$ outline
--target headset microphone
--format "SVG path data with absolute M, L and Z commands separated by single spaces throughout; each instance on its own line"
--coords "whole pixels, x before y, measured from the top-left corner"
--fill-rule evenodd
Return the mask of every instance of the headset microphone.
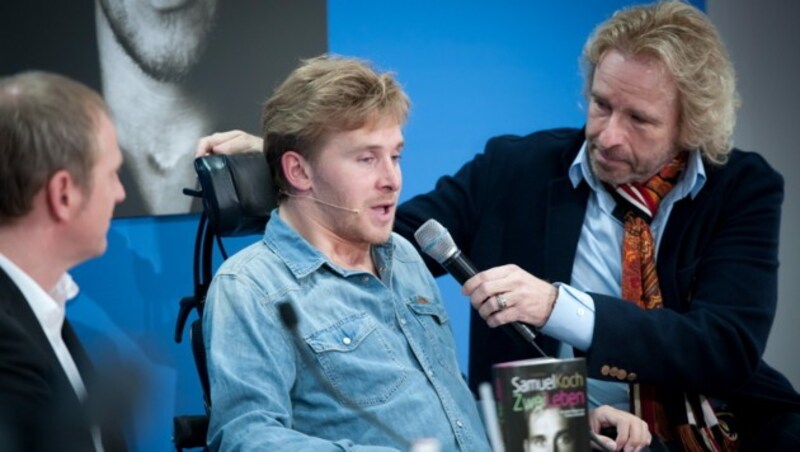
M 313 196 L 309 195 L 297 195 L 282 191 L 282 193 L 289 197 L 298 198 L 302 198 L 309 199 L 320 204 L 355 214 L 360 214 L 360 209 L 354 209 L 338 205 L 328 202 L 322 200 Z
M 458 248 L 448 230 L 434 219 L 429 219 L 415 231 L 414 236 L 421 250 L 439 263 L 462 285 L 478 272 L 474 265 Z M 526 325 L 515 321 L 510 324 L 522 337 L 544 357 L 548 356 L 535 341 L 536 334 Z

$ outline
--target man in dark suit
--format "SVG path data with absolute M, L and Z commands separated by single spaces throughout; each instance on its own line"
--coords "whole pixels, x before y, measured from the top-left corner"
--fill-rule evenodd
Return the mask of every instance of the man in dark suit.
M 80 83 L 54 74 L 30 72 L 0 79 L 0 450 L 24 450 L 113 451 L 125 449 L 120 433 L 113 427 L 113 413 L 93 409 L 103 405 L 93 398 L 98 388 L 90 362 L 64 315 L 66 301 L 77 294 L 77 287 L 66 272 L 77 264 L 103 253 L 106 248 L 106 235 L 114 208 L 126 195 L 117 175 L 123 160 L 105 103 L 98 94 Z
M 410 200 L 398 210 L 396 230 L 408 238 L 426 219 L 436 218 L 482 271 L 463 286 L 473 305 L 470 348 L 470 386 L 489 380 L 492 363 L 533 357 L 538 354 L 506 325 L 515 320 L 540 329 L 537 340 L 551 356 L 585 355 L 591 380 L 590 401 L 628 408 L 646 419 L 653 433 L 674 448 L 730 447 L 737 438 L 746 450 L 797 450 L 800 446 L 800 398 L 787 380 L 762 360 L 777 302 L 778 237 L 783 189 L 783 178 L 756 154 L 733 149 L 730 144 L 737 100 L 732 65 L 713 25 L 701 12 L 683 3 L 665 2 L 621 11 L 599 26 L 585 47 L 588 116 L 585 128 L 548 130 L 522 137 L 506 136 L 490 139 L 484 152 L 451 177 L 442 178 L 433 191 Z M 441 266 L 429 261 L 432 272 L 443 274 Z

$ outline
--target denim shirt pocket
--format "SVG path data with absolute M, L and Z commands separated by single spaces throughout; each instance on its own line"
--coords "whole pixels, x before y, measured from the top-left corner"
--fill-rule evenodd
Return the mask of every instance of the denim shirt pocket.
M 432 302 L 420 303 L 420 297 L 412 297 L 406 300 L 406 304 L 423 329 L 428 344 L 436 344 L 436 349 L 432 351 L 442 366 L 454 373 L 460 375 L 456 354 L 455 343 L 446 311 L 441 304 Z
M 401 365 L 396 353 L 391 347 L 378 327 L 377 321 L 365 313 L 360 313 L 341 320 L 331 326 L 308 335 L 305 340 L 314 353 L 322 371 L 337 391 L 360 406 L 372 406 L 384 403 L 394 395 L 406 379 L 408 370 Z

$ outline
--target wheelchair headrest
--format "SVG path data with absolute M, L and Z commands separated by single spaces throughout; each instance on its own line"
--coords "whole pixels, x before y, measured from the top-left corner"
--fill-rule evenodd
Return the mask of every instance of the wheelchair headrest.
M 202 191 L 203 207 L 215 232 L 221 237 L 239 236 L 263 233 L 265 225 L 273 208 L 277 206 L 277 197 L 272 181 L 272 177 L 262 152 L 253 152 L 234 155 L 213 155 L 195 159 L 195 167 Z

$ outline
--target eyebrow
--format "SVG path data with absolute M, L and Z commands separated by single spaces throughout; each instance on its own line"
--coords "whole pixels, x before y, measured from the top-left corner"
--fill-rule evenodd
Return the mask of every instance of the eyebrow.
M 383 149 L 384 147 L 383 145 L 375 144 L 367 144 L 367 145 L 356 147 L 349 150 L 349 153 L 356 153 L 366 151 L 377 151 Z M 402 150 L 405 145 L 405 141 L 401 141 L 396 144 L 396 147 L 390 149 L 398 150 Z
M 663 121 L 657 118 L 644 110 L 627 107 L 621 110 L 626 113 L 641 117 L 647 121 L 656 124 L 661 124 Z M 607 97 L 600 94 L 593 90 L 589 93 L 591 98 L 601 101 L 606 104 L 611 104 Z

